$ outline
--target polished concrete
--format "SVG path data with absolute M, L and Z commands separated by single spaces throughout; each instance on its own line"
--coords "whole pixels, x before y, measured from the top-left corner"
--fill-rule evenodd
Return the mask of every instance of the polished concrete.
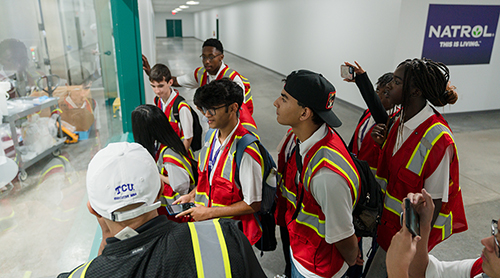
M 86 210 L 85 177 L 87 164 L 94 152 L 105 144 L 104 138 L 95 138 L 72 145 L 67 145 L 61 150 L 71 163 L 66 172 L 57 173 L 40 182 L 39 174 L 49 162 L 48 158 L 29 169 L 30 178 L 24 183 L 14 182 L 14 189 L 0 200 L 0 277 L 53 277 L 59 272 L 69 270 L 88 260 L 92 244 L 96 239 L 97 221 Z M 454 132 L 459 152 L 461 169 L 460 180 L 470 229 L 463 233 L 454 235 L 431 251 L 439 258 L 445 260 L 479 257 L 482 247 L 479 240 L 489 235 L 491 218 L 498 219 L 500 215 L 500 170 L 500 111 L 487 111 L 474 113 L 445 115 Z M 255 108 L 254 117 L 257 123 L 262 142 L 276 158 L 276 147 L 288 128 L 277 123 L 273 101 L 278 97 L 283 86 L 282 80 L 284 76 L 240 58 L 226 51 L 224 61 L 230 66 L 248 78 L 251 82 Z M 200 58 L 202 42 L 195 39 L 173 39 L 157 38 L 157 56 L 158 62 L 167 64 L 175 76 L 191 73 L 195 67 L 201 66 Z M 338 101 L 334 104 L 334 110 L 344 124 L 337 130 L 348 142 L 363 109 Z M 268 276 L 272 277 L 285 269 L 280 245 L 276 251 L 266 253 L 259 259 Z M 188 100 L 192 100 L 193 90 L 184 90 L 179 90 Z M 354 84 L 351 92 L 338 92 L 337 96 L 341 98 L 344 93 L 358 93 Z M 335 84 L 342 81 L 339 77 L 330 81 Z M 105 138 L 105 133 L 102 129 L 100 136 Z M 446 108 L 439 111 L 446 112 Z

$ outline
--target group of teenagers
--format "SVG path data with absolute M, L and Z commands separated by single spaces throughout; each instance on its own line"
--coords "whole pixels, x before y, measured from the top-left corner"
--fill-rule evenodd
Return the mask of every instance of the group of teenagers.
M 500 262 L 497 221 L 492 221 L 492 236 L 483 240 L 484 250 L 481 258 L 456 262 L 441 262 L 427 253 L 435 246 L 453 234 L 468 230 L 459 183 L 459 165 L 457 148 L 449 125 L 435 108 L 455 103 L 458 98 L 456 88 L 449 83 L 449 70 L 444 64 L 423 58 L 402 61 L 395 70 L 380 77 L 374 88 L 367 74 L 359 64 L 345 63 L 354 69 L 355 77 L 344 81 L 356 83 L 368 107 L 360 119 L 349 144 L 345 144 L 336 130 L 342 123 L 332 110 L 336 94 L 334 86 L 323 75 L 307 70 L 295 70 L 283 80 L 284 86 L 275 102 L 277 122 L 290 128 L 278 146 L 276 207 L 274 211 L 275 221 L 279 225 L 286 264 L 285 277 L 474 277 L 500 277 Z M 69 273 L 97 271 L 118 256 L 112 250 L 126 251 L 120 263 L 136 265 L 142 272 L 129 265 L 130 277 L 190 276 L 194 272 L 199 277 L 262 277 L 264 274 L 250 247 L 261 239 L 262 229 L 258 214 L 262 200 L 263 154 L 256 143 L 249 144 L 244 150 L 240 165 L 236 165 L 235 153 L 238 142 L 247 134 L 260 138 L 253 117 L 253 101 L 248 80 L 223 62 L 224 54 L 222 43 L 214 38 L 203 43 L 201 58 L 204 65 L 188 75 L 173 77 L 165 65 L 157 64 L 151 68 L 143 55 L 143 66 L 155 94 L 154 105 L 140 105 L 131 113 L 134 139 L 155 166 L 153 170 L 130 167 L 132 173 L 154 171 L 161 186 L 153 192 L 153 200 L 134 199 L 124 204 L 126 198 L 114 197 L 119 204 L 100 213 L 102 202 L 94 201 L 89 176 L 94 175 L 92 165 L 100 153 L 89 164 L 87 187 L 89 195 L 89 209 L 98 219 L 103 231 L 102 255 Z M 372 254 L 368 263 L 363 262 L 360 240 L 355 233 L 352 214 L 361 193 L 361 178 L 351 155 L 368 163 L 384 194 L 384 206 Z M 130 233 L 141 237 L 158 218 L 172 227 L 166 230 L 186 230 L 190 239 L 176 247 L 176 241 L 183 234 L 153 237 L 155 243 L 125 247 Z M 196 113 L 173 87 L 197 88 L 193 101 L 210 127 L 196 158 L 193 153 L 194 125 Z M 420 235 L 413 236 L 406 228 L 403 201 L 408 197 L 420 217 Z M 100 151 L 110 156 L 127 155 L 127 150 L 139 147 L 128 145 L 110 146 Z M 153 256 L 153 252 L 178 253 L 185 244 L 190 251 L 177 256 L 175 262 Z M 174 216 L 168 215 L 166 205 L 194 203 L 192 207 Z M 202 241 L 213 242 L 206 225 L 215 225 L 220 245 L 211 249 Z M 141 259 L 129 259 L 139 249 L 151 250 Z M 150 217 L 131 226 L 126 222 L 149 213 Z M 172 248 L 166 251 L 156 251 L 160 241 Z M 115 261 L 105 274 L 115 273 L 119 264 Z M 353 271 L 365 263 L 365 273 Z M 221 267 L 212 261 L 219 257 L 221 252 Z M 122 221 L 121 214 L 132 216 Z M 194 270 L 187 270 L 184 266 L 194 266 Z M 223 218 L 238 220 L 235 224 Z M 158 270 L 162 265 L 170 271 Z

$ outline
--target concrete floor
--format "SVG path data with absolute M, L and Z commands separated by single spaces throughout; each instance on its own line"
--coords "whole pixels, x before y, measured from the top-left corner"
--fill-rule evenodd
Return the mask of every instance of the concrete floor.
M 63 152 L 71 161 L 71 169 L 64 173 L 52 176 L 39 185 L 39 172 L 47 165 L 48 160 L 42 161 L 28 170 L 30 177 L 26 183 L 15 183 L 15 189 L 9 194 L 0 199 L 0 277 L 53 277 L 63 271 L 67 271 L 88 260 L 97 230 L 97 222 L 86 210 L 85 177 L 87 165 L 94 152 L 102 146 L 105 132 L 101 132 L 99 140 L 94 138 L 64 147 Z M 454 132 L 460 156 L 460 183 L 463 193 L 470 230 L 454 236 L 439 245 L 431 252 L 439 258 L 447 260 L 478 257 L 482 249 L 480 239 L 489 236 L 491 218 L 498 219 L 500 215 L 500 186 L 497 182 L 500 178 L 500 111 L 445 115 Z M 272 103 L 278 97 L 283 85 L 281 81 L 284 76 L 240 58 L 226 51 L 224 61 L 250 80 L 251 84 L 255 108 L 254 116 L 263 143 L 276 158 L 276 147 L 288 128 L 277 123 L 275 119 L 275 110 Z M 174 76 L 190 73 L 196 67 L 201 66 L 200 56 L 202 42 L 193 38 L 181 39 L 157 38 L 157 61 L 168 65 Z M 349 140 L 363 110 L 337 99 L 333 109 L 344 124 L 338 130 L 345 140 Z M 284 268 L 281 246 L 275 251 L 266 253 L 259 259 L 267 275 L 271 277 L 282 272 Z M 192 99 L 193 90 L 179 90 L 188 100 Z M 357 93 L 357 88 L 353 84 L 351 92 L 338 92 L 339 98 L 344 93 Z M 340 78 L 331 81 L 335 84 L 341 82 Z

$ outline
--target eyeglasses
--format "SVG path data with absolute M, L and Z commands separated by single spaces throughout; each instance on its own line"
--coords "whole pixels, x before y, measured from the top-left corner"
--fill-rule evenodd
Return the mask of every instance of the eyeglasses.
M 221 108 L 229 106 L 230 105 L 224 104 L 226 105 L 218 106 L 220 107 L 208 108 L 203 107 L 201 108 L 202 110 L 204 115 L 208 112 L 211 116 L 215 116 L 216 114 L 216 110 L 220 109 Z
M 202 55 L 200 55 L 200 57 L 202 60 L 203 61 L 208 60 L 210 62 L 217 57 L 223 54 L 221 53 L 222 54 L 214 55 L 216 56 L 211 55 L 207 57 Z
M 498 241 L 496 236 L 498 232 L 498 221 L 496 220 L 492 220 L 491 225 L 491 234 L 493 235 L 494 239 L 496 245 L 495 252 L 498 258 L 500 258 L 500 245 Z

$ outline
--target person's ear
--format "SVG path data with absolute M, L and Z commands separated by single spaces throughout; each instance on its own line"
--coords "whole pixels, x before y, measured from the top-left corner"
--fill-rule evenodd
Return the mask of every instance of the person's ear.
M 168 85 L 171 86 L 173 85 L 173 79 L 172 78 L 168 81 Z
M 221 54 L 220 56 L 220 60 L 223 60 L 224 56 L 224 54 Z
M 422 92 L 417 88 L 412 88 L 410 94 L 411 97 L 418 97 L 422 96 Z
M 312 117 L 313 113 L 313 112 L 309 107 L 305 107 L 299 119 L 302 121 L 304 121 L 311 117 Z
M 235 114 L 238 110 L 238 104 L 236 103 L 234 103 L 230 105 L 229 108 L 229 112 L 235 112 Z
M 98 218 L 102 218 L 102 216 L 97 213 L 91 206 L 90 201 L 87 202 L 87 207 L 90 213 L 94 215 Z

